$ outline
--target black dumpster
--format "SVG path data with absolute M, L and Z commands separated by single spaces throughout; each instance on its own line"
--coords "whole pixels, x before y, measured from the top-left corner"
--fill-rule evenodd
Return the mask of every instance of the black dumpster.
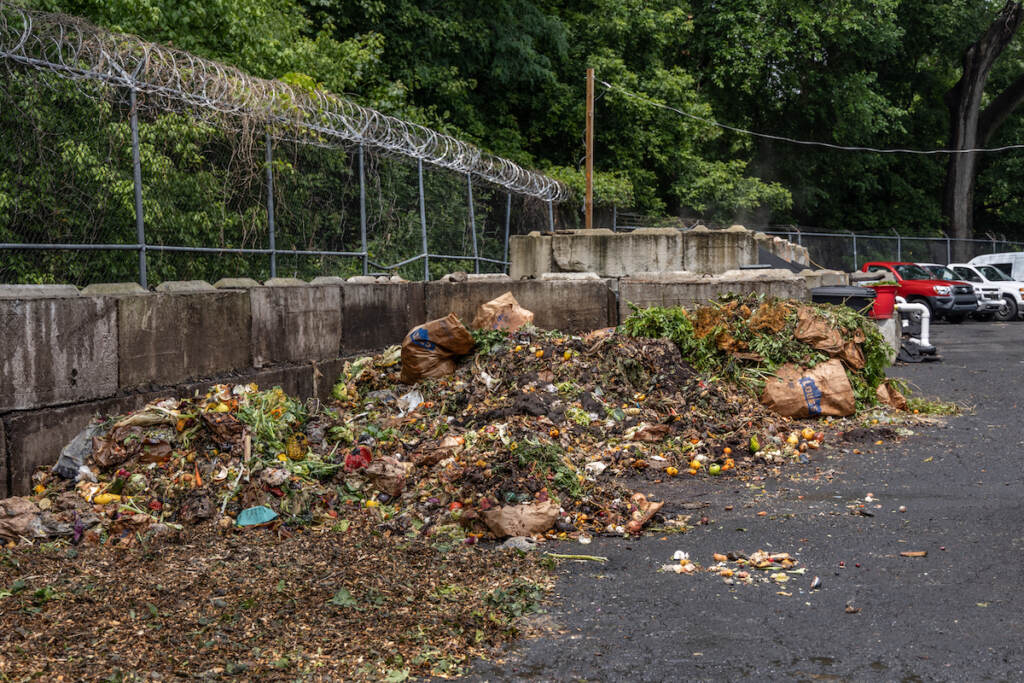
M 841 305 L 845 305 L 858 311 L 868 311 L 873 304 L 876 296 L 876 291 L 869 287 L 845 286 L 826 286 L 811 289 L 811 298 L 814 303 L 827 303 Z

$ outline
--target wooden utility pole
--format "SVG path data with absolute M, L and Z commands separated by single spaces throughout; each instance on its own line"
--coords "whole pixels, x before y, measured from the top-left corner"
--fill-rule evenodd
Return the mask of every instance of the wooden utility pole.
M 594 69 L 589 67 L 586 71 L 586 135 L 585 192 L 585 229 L 593 229 L 593 165 L 594 151 L 593 147 L 594 131 Z

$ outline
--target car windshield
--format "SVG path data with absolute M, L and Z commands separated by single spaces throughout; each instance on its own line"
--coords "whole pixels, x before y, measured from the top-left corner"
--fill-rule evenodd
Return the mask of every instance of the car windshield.
M 962 278 L 945 266 L 937 265 L 929 267 L 929 268 L 935 275 L 938 279 L 947 280 L 956 280 L 965 279 L 967 278 Z
M 959 279 L 965 280 L 969 282 L 981 282 L 982 278 L 972 269 L 964 267 L 956 267 L 955 270 Z
M 984 276 L 989 280 L 994 281 L 1011 281 L 1011 278 L 1009 277 L 999 269 L 993 266 L 980 266 L 979 269 Z
M 934 276 L 930 275 L 927 271 L 919 266 L 911 264 L 901 264 L 893 266 L 894 270 L 898 273 L 901 278 L 911 280 L 925 280 L 934 279 Z

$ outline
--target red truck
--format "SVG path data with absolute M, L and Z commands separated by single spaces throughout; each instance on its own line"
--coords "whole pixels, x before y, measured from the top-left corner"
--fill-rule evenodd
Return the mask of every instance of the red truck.
M 932 318 L 944 318 L 952 323 L 962 322 L 967 315 L 977 310 L 977 300 L 973 287 L 965 282 L 936 279 L 922 267 L 910 262 L 868 262 L 862 265 L 862 272 L 884 270 L 888 277 L 900 285 L 897 294 L 910 302 L 918 302 L 927 305 L 930 309 Z

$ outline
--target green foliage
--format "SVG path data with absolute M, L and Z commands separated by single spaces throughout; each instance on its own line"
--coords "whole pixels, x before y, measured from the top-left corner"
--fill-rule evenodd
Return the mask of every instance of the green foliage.
M 305 92 L 321 87 L 398 116 L 433 126 L 528 165 L 542 168 L 571 188 L 575 198 L 560 209 L 560 221 L 574 226 L 583 192 L 584 68 L 594 67 L 599 78 L 641 95 L 643 100 L 597 85 L 595 194 L 598 204 L 673 216 L 698 216 L 717 222 L 791 222 L 838 230 L 938 234 L 945 225 L 939 207 L 946 159 L 829 151 L 727 132 L 652 104 L 663 103 L 691 115 L 779 135 L 841 144 L 933 148 L 945 145 L 949 120 L 943 96 L 959 79 L 963 54 L 1003 4 L 997 0 L 840 0 L 828 3 L 795 3 L 788 0 L 594 0 L 590 2 L 341 0 L 213 0 L 196 4 L 169 0 L 27 0 L 31 7 L 83 16 L 103 26 L 226 62 L 259 77 L 279 78 Z M 0 87 L 0 241 L 107 242 L 130 245 L 136 240 L 126 97 L 81 83 L 14 71 Z M 268 245 L 262 132 L 238 120 L 212 120 L 143 110 L 140 130 L 147 237 L 154 243 L 252 248 Z M 279 249 L 358 251 L 360 247 L 356 166 L 349 152 L 280 144 L 273 159 Z M 422 250 L 415 164 L 383 158 L 372 161 L 368 202 L 370 261 L 385 264 L 415 257 Z M 136 252 L 5 252 L 0 279 L 33 282 L 135 279 Z M 978 228 L 1020 235 L 1024 214 L 1018 184 L 1024 167 L 1017 154 L 983 156 L 975 199 Z M 425 174 L 430 251 L 454 255 L 472 253 L 465 178 L 433 170 Z M 267 257 L 153 252 L 149 255 L 152 280 L 270 275 Z M 476 229 L 481 253 L 496 259 L 501 253 L 505 193 L 474 186 Z M 359 259 L 280 255 L 280 275 L 361 274 Z M 1024 48 L 1018 37 L 994 67 L 986 96 L 989 100 L 1019 77 Z M 534 229 L 547 217 L 542 208 L 516 203 L 514 231 Z M 1024 131 L 1020 114 L 1013 114 L 988 145 L 1016 142 Z M 432 260 L 430 277 L 474 266 L 469 260 Z M 424 264 L 417 261 L 396 270 L 406 278 L 421 278 Z
M 567 464 L 563 451 L 556 443 L 542 443 L 530 440 L 526 440 L 519 444 L 516 451 L 520 467 L 530 468 L 534 475 L 543 480 L 549 474 L 553 474 L 553 483 L 555 488 L 576 500 L 582 499 L 583 493 L 582 486 L 576 472 Z
M 784 365 L 790 363 L 809 368 L 827 360 L 828 356 L 797 339 L 795 335 L 798 318 L 797 309 L 787 303 L 755 296 L 741 297 L 726 295 L 693 315 L 684 309 L 655 307 L 640 309 L 630 303 L 632 313 L 619 328 L 631 336 L 671 339 L 679 348 L 683 359 L 699 372 L 732 382 L 758 395 L 763 388 L 765 380 Z M 861 345 L 865 358 L 865 367 L 857 372 L 846 369 L 859 409 L 877 404 L 876 389 L 886 378 L 885 369 L 889 364 L 886 344 L 875 323 L 848 307 L 823 304 L 805 304 L 832 328 L 838 330 L 844 339 L 865 338 Z M 762 306 L 768 307 L 772 315 L 782 316 L 783 327 L 777 330 L 763 328 L 752 313 Z M 736 348 L 758 355 L 758 360 L 740 360 L 733 352 Z
M 529 580 L 520 578 L 507 588 L 501 588 L 493 590 L 484 597 L 484 603 L 495 609 L 506 619 L 510 620 L 541 611 L 541 602 L 544 596 L 544 587 Z
M 471 334 L 473 338 L 476 352 L 482 354 L 489 354 L 493 348 L 503 345 L 509 338 L 508 332 L 501 330 L 471 329 Z

